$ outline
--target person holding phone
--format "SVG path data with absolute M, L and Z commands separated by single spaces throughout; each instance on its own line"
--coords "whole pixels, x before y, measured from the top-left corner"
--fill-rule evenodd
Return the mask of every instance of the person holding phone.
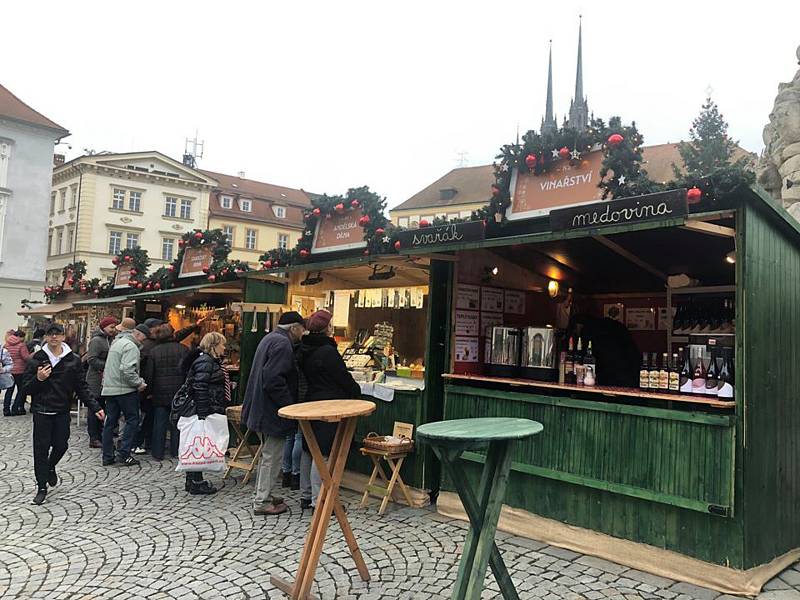
M 45 330 L 45 345 L 30 358 L 22 377 L 22 391 L 31 396 L 31 412 L 33 416 L 33 443 L 34 469 L 37 486 L 37 493 L 33 500 L 33 504 L 42 504 L 47 496 L 48 486 L 55 487 L 59 481 L 56 471 L 56 466 L 67 451 L 70 432 L 70 412 L 72 397 L 76 396 L 102 421 L 105 417 L 104 412 L 89 390 L 85 380 L 82 361 L 65 342 L 65 333 L 62 325 L 53 322 Z

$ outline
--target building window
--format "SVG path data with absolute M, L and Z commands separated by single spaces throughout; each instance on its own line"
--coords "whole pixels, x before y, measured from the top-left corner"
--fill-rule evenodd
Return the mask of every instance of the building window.
M 409 218 L 407 217 L 400 217 L 398 220 L 398 226 L 403 227 L 408 227 L 409 223 Z
M 112 209 L 124 210 L 125 198 L 125 189 L 115 188 L 114 187 L 112 195 Z
M 60 212 L 65 210 L 66 200 L 66 195 L 67 191 L 66 188 L 64 188 L 60 190 L 59 206 L 59 210 Z
M 56 236 L 56 249 L 55 254 L 59 256 L 62 252 L 63 240 L 63 228 L 58 228 Z
M 283 249 L 287 249 L 288 247 L 288 241 L 289 237 L 288 234 L 278 234 L 278 248 Z
M 53 231 L 51 228 L 48 233 L 48 241 L 47 252 L 47 256 L 52 256 L 53 254 L 53 250 L 52 246 L 53 240 Z
M 72 227 L 68 227 L 70 228 L 67 228 L 66 249 L 67 253 L 71 251 L 73 247 L 74 234 L 74 230 Z
M 69 204 L 70 209 L 72 209 L 76 208 L 77 202 L 77 186 L 72 186 L 70 189 L 71 194 L 70 197 L 70 206 Z
M 109 254 L 115 255 L 119 253 L 121 249 L 122 236 L 122 232 L 115 231 L 111 231 L 109 235 Z
M 129 210 L 135 212 L 141 212 L 141 192 L 135 191 L 129 191 Z
M 51 193 L 50 212 L 51 216 L 55 214 L 56 198 L 57 193 L 55 191 Z
M 282 219 L 286 217 L 286 211 L 285 207 L 281 206 L 274 206 L 273 208 L 275 216 L 278 218 L 282 218 Z
M 253 250 L 256 248 L 257 236 L 257 231 L 254 229 L 246 229 L 246 242 L 245 247 L 249 250 Z
M 177 211 L 177 207 L 178 199 L 174 197 L 167 196 L 165 201 L 165 205 L 164 216 L 172 217 L 176 217 Z
M 240 202 L 241 210 L 244 212 L 252 212 L 252 201 L 248 199 L 242 199 Z
M 139 246 L 139 233 L 127 233 L 126 240 L 126 248 L 131 249 Z
M 162 238 L 162 259 L 168 261 L 173 260 L 174 256 L 174 238 Z
M 180 217 L 184 219 L 192 219 L 191 214 L 192 200 L 188 199 L 181 199 L 180 204 Z
M 229 246 L 233 247 L 234 237 L 234 227 L 230 225 L 224 225 L 222 228 L 224 236 L 225 236 L 228 242 Z
M 233 198 L 230 196 L 220 196 L 220 206 L 224 209 L 231 209 L 232 207 Z

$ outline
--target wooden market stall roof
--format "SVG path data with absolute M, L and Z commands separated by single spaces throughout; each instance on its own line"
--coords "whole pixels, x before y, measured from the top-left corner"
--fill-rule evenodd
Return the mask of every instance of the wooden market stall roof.
M 130 300 L 147 300 L 151 299 L 156 300 L 172 296 L 189 296 L 199 294 L 240 294 L 244 286 L 244 282 L 240 280 L 210 283 L 203 283 L 172 288 L 165 290 L 143 292 L 126 297 Z
M 74 304 L 70 303 L 52 303 L 50 304 L 43 304 L 30 308 L 17 311 L 17 314 L 21 316 L 42 316 L 53 315 L 72 309 Z

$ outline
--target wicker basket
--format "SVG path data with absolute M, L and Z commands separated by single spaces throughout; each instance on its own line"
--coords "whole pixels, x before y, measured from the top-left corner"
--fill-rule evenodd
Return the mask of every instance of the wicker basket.
M 379 435 L 374 432 L 370 432 L 362 441 L 364 447 L 369 449 L 396 454 L 403 454 L 411 452 L 414 448 L 414 444 L 413 440 L 404 437 L 397 441 L 387 441 L 392 437 Z

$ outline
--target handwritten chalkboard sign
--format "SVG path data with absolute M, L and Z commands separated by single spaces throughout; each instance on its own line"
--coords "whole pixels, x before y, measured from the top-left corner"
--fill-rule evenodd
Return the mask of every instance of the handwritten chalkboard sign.
M 685 189 L 671 191 L 595 203 L 555 210 L 550 213 L 550 225 L 552 231 L 591 229 L 624 224 L 683 217 L 689 214 Z
M 485 226 L 483 221 L 469 221 L 471 222 L 454 223 L 437 226 L 432 226 L 411 230 L 399 232 L 396 236 L 400 242 L 403 249 L 416 248 L 422 248 L 447 244 L 481 240 L 485 238 Z

